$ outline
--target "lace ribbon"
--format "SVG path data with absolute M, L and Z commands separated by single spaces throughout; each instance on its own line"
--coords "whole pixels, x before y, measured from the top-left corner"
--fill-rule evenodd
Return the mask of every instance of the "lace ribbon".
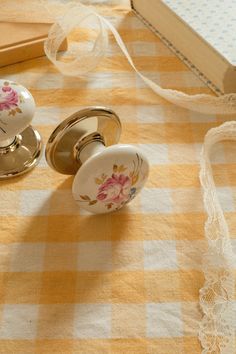
M 165 89 L 158 85 L 138 71 L 125 45 L 118 32 L 110 22 L 90 8 L 73 2 L 66 5 L 66 12 L 64 16 L 57 19 L 57 21 L 51 28 L 48 35 L 48 38 L 45 43 L 45 52 L 47 56 L 63 74 L 73 76 L 82 76 L 96 67 L 99 62 L 106 52 L 108 41 L 107 27 L 112 32 L 118 45 L 134 70 L 145 83 L 156 93 L 172 103 L 187 109 L 193 110 L 198 112 L 214 114 L 229 114 L 236 113 L 236 94 L 229 94 L 218 97 L 204 94 L 190 95 L 184 93 L 180 91 L 169 89 Z M 62 62 L 57 59 L 57 53 L 61 43 L 67 37 L 71 30 L 79 27 L 84 20 L 89 17 L 98 24 L 99 28 L 98 34 L 91 52 L 87 53 L 82 52 L 78 52 L 74 60 L 67 63 Z
M 218 199 L 211 168 L 210 157 L 211 149 L 215 143 L 225 140 L 236 140 L 236 121 L 227 122 L 220 126 L 209 130 L 205 137 L 200 163 L 201 167 L 200 174 L 200 180 L 203 188 L 204 196 L 204 204 L 208 217 L 205 226 L 205 235 L 208 245 L 208 249 L 203 258 L 203 269 L 205 277 L 205 282 L 204 286 L 200 291 L 200 304 L 204 315 L 200 325 L 199 338 L 204 349 L 202 354 L 212 353 L 231 354 L 235 353 L 234 349 L 235 345 L 234 338 L 233 315 L 234 283 L 234 274 L 233 270 L 234 264 L 234 255 L 231 244 L 228 227 L 221 207 Z

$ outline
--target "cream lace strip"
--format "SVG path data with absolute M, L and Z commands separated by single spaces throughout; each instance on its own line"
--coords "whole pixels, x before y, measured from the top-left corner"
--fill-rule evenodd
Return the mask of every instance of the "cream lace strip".
M 204 94 L 190 95 L 176 90 L 164 89 L 140 73 L 134 64 L 120 35 L 110 22 L 90 8 L 76 2 L 45 0 L 36 1 L 30 0 L 22 0 L 19 5 L 18 0 L 9 0 L 1 6 L 0 20 L 22 22 L 55 22 L 50 29 L 45 45 L 45 52 L 48 58 L 58 69 L 64 75 L 83 77 L 91 70 L 95 68 L 106 53 L 108 42 L 107 28 L 112 31 L 118 45 L 134 70 L 153 91 L 165 99 L 181 107 L 199 112 L 211 114 L 231 114 L 236 113 L 236 94 L 229 94 L 218 97 Z M 205 227 L 205 234 L 208 245 L 208 251 L 204 256 L 203 267 L 205 278 L 205 285 L 200 291 L 200 304 L 204 315 L 200 325 L 199 338 L 203 347 L 203 354 L 234 354 L 234 338 L 232 302 L 234 293 L 233 259 L 234 255 L 232 251 L 228 228 L 220 205 L 217 196 L 212 174 L 210 159 L 210 152 L 213 145 L 220 141 L 228 139 L 236 140 L 236 122 L 228 122 L 220 127 L 210 130 L 205 138 L 201 159 L 201 169 L 200 178 L 204 193 L 204 202 L 208 217 Z M 64 62 L 58 59 L 57 55 L 60 45 L 72 30 L 78 28 L 85 20 L 90 20 L 99 29 L 91 51 L 87 52 L 79 49 L 71 53 L 74 59 L 68 62 Z M 31 13 L 30 20 L 27 13 Z
M 218 199 L 212 173 L 210 161 L 210 155 L 213 145 L 220 141 L 229 140 L 236 140 L 236 121 L 230 121 L 216 128 L 209 130 L 205 137 L 204 143 L 201 156 L 201 163 L 200 178 L 204 193 L 204 204 L 208 217 L 205 226 L 205 235 L 208 245 L 208 249 L 203 258 L 203 267 L 205 278 L 205 282 L 204 286 L 200 291 L 200 304 L 204 315 L 200 325 L 199 337 L 204 348 L 203 353 L 212 353 L 230 354 L 235 352 L 233 317 L 234 281 L 234 255 L 231 244 L 228 227 L 221 207 Z
M 192 110 L 204 113 L 221 114 L 229 114 L 236 113 L 236 94 L 229 94 L 218 97 L 204 94 L 189 95 L 177 90 L 165 89 L 161 87 L 148 78 L 141 74 L 135 66 L 120 35 L 111 23 L 90 8 L 80 4 L 70 3 L 66 5 L 67 10 L 63 17 L 60 17 L 54 25 L 50 29 L 47 41 L 45 43 L 45 52 L 47 56 L 63 74 L 73 76 L 81 76 L 85 74 L 96 67 L 103 56 L 105 55 L 108 43 L 108 39 L 107 28 L 111 30 L 115 38 L 117 43 L 130 64 L 134 70 L 147 85 L 156 93 L 165 99 L 176 105 Z M 80 26 L 86 18 L 92 18 L 93 22 L 98 24 L 99 31 L 93 47 L 93 51 L 86 53 L 82 52 L 78 52 L 73 61 L 65 63 L 57 59 L 57 53 L 61 43 L 73 29 Z

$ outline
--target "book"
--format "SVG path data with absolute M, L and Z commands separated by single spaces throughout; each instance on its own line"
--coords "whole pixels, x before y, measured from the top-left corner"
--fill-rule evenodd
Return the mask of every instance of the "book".
M 31 59 L 45 55 L 44 50 L 44 41 L 46 40 L 51 24 L 45 23 L 32 23 L 0 22 L 0 33 L 5 34 L 0 36 L 0 67 L 12 64 Z M 67 44 L 65 40 L 59 50 L 66 50 Z
M 172 51 L 179 57 L 213 90 L 218 94 L 236 93 L 236 0 L 216 0 L 212 1 L 206 0 L 145 0 L 131 0 L 131 6 L 135 12 L 151 30 L 155 32 Z

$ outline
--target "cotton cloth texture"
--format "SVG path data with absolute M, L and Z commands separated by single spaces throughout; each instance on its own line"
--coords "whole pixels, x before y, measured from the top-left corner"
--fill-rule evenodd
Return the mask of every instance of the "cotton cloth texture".
M 37 168 L 24 176 L 0 183 L 0 305 L 0 353 L 22 353 L 139 354 L 202 353 L 198 339 L 199 321 L 202 317 L 199 305 L 199 289 L 205 284 L 201 268 L 202 256 L 206 247 L 204 236 L 205 215 L 199 180 L 199 158 L 204 136 L 209 129 L 218 125 L 226 120 L 225 116 L 200 114 L 173 105 L 153 93 L 129 66 L 111 36 L 107 55 L 97 68 L 84 79 L 63 77 L 45 57 L 0 69 L 1 78 L 17 81 L 28 88 L 36 99 L 37 108 L 33 124 L 41 133 L 45 142 L 58 123 L 75 111 L 91 105 L 103 105 L 112 108 L 120 117 L 123 128 L 121 142 L 137 145 L 146 153 L 151 165 L 150 177 L 143 192 L 128 206 L 117 213 L 91 216 L 76 206 L 71 193 L 72 177 L 60 175 L 49 168 L 43 158 Z M 118 29 L 140 71 L 163 86 L 181 90 L 187 93 L 211 93 L 167 47 L 130 12 L 129 7 L 110 4 L 96 7 L 97 11 L 108 18 Z M 219 198 L 229 226 L 233 245 L 236 249 L 235 196 L 236 146 L 232 143 L 217 145 L 212 157 L 213 170 Z M 92 34 L 85 30 L 78 32 L 85 45 Z M 72 32 L 71 40 L 75 39 L 77 34 Z M 227 120 L 236 119 L 227 115 Z

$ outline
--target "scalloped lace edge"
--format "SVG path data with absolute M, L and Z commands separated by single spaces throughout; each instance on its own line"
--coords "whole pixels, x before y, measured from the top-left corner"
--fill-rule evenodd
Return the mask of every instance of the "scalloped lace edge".
M 213 145 L 220 141 L 229 140 L 236 140 L 236 121 L 231 121 L 211 130 L 206 134 L 201 155 L 200 164 L 200 179 L 203 190 L 204 200 L 204 204 L 208 217 L 205 226 L 205 236 L 208 244 L 208 248 L 203 258 L 203 270 L 205 278 L 205 282 L 203 287 L 200 291 L 200 305 L 203 312 L 203 317 L 200 323 L 199 330 L 199 336 L 203 349 L 202 354 L 212 353 L 231 354 L 235 354 L 235 336 L 233 322 L 234 278 L 234 257 L 227 224 L 221 207 L 218 199 L 216 189 L 213 178 L 210 160 L 210 155 Z

